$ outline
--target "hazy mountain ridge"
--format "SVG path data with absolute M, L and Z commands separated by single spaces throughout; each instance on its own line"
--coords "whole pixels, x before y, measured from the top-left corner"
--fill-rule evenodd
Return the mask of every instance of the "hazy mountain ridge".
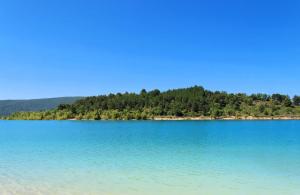
M 6 116 L 16 112 L 24 111 L 28 112 L 33 111 L 37 111 L 53 109 L 57 107 L 58 105 L 63 104 L 71 104 L 78 100 L 82 99 L 84 97 L 60 97 L 56 98 L 47 98 L 39 99 L 19 100 L 0 100 L 0 116 Z

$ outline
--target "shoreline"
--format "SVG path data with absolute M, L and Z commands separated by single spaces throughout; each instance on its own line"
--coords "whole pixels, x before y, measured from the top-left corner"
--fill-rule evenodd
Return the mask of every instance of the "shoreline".
M 165 116 L 158 116 L 152 118 L 146 119 L 143 120 L 150 121 L 219 121 L 234 121 L 234 120 L 238 121 L 242 121 L 261 120 L 300 120 L 300 116 L 294 117 L 281 116 L 273 117 L 255 117 L 251 116 L 243 117 L 233 117 L 235 116 L 229 117 L 218 117 L 216 118 L 203 116 L 197 117 L 185 117 Z M 136 119 L 127 119 L 129 120 L 123 119 L 101 119 L 98 121 L 139 121 Z M 72 121 L 87 121 L 91 120 L 96 121 L 98 120 L 92 119 L 78 119 L 72 118 L 74 119 L 67 119 L 65 120 Z
M 206 120 L 212 120 L 210 121 L 217 120 L 300 120 L 300 116 L 294 117 L 283 116 L 269 117 L 255 117 L 251 116 L 239 117 L 230 116 L 232 117 L 219 117 L 215 118 L 211 117 L 206 117 L 203 116 L 199 117 L 155 117 L 152 119 L 149 120 L 163 121 L 166 120 L 172 121 L 172 120 L 176 121 L 185 120 L 199 120 L 197 121 Z
M 186 117 L 166 116 L 158 116 L 152 118 L 144 119 L 142 120 L 151 121 L 244 121 L 259 120 L 263 121 L 264 120 L 300 120 L 300 116 L 288 116 L 260 117 L 246 116 L 238 117 L 234 116 L 224 117 L 215 117 L 217 118 L 205 116 L 191 117 Z M 69 119 L 58 120 L 52 119 L 36 119 L 38 120 L 33 119 L 33 121 L 138 121 L 138 119 L 102 119 L 98 120 L 94 119 L 81 119 L 71 118 Z M 17 121 L 18 120 L 23 121 L 21 120 L 26 120 L 31 121 L 27 119 L 12 119 Z M 10 119 L 0 119 L 0 121 L 5 121 Z

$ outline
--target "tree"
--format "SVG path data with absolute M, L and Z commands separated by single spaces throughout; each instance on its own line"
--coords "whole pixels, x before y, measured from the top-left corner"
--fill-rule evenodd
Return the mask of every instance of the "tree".
M 272 100 L 280 104 L 285 103 L 290 101 L 290 97 L 286 95 L 277 94 L 273 94 L 272 96 Z
M 147 95 L 147 91 L 144 89 L 142 89 L 140 93 L 141 96 L 143 96 Z
M 300 106 L 300 96 L 294 96 L 293 100 L 293 104 L 296 106 Z

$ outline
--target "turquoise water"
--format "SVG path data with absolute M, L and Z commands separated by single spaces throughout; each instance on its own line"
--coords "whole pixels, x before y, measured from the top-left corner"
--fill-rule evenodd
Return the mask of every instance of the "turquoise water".
M 59 121 L 0 121 L 0 194 L 85 194 L 140 195 L 144 194 L 183 195 L 245 195 L 249 194 L 262 195 L 300 195 L 300 121 L 175 121 L 171 122 L 139 121 L 105 121 L 101 122 Z

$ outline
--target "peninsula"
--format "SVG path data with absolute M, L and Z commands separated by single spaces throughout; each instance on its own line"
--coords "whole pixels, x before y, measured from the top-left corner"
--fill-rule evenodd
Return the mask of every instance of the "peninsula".
M 300 96 L 295 96 L 291 99 L 288 95 L 276 94 L 269 95 L 267 94 L 255 94 L 249 95 L 242 93 L 238 93 L 234 94 L 221 91 L 213 91 L 207 90 L 200 86 L 170 90 L 162 92 L 158 89 L 147 92 L 144 88 L 140 93 L 121 93 L 88 97 L 77 101 L 71 104 L 62 104 L 54 109 L 35 112 L 17 112 L 2 118 L 9 120 L 149 120 L 199 120 L 222 119 L 226 120 L 239 119 L 249 120 L 258 119 L 266 120 L 277 119 L 300 119 Z

